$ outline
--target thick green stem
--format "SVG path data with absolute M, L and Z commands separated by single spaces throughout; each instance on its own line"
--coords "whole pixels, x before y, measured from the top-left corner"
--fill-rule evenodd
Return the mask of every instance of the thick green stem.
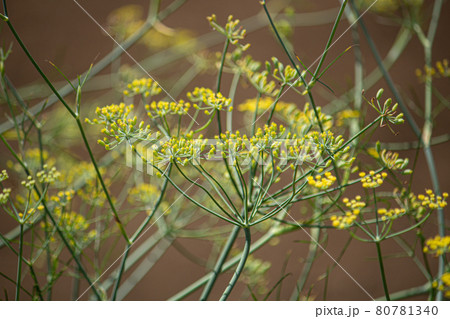
M 22 268 L 23 248 L 23 233 L 24 235 L 23 223 L 21 223 L 20 226 L 19 248 L 18 259 L 17 273 L 16 284 L 16 291 L 15 300 L 18 301 L 20 300 L 20 296 Z
M 121 263 L 117 277 L 116 282 L 114 286 L 112 295 L 111 300 L 114 301 L 115 301 L 117 297 L 117 293 L 119 288 L 122 276 L 124 272 L 125 268 L 126 261 L 128 256 L 131 245 L 130 243 L 127 243 Z
M 223 266 L 239 233 L 241 227 L 235 226 L 230 234 L 226 243 L 212 272 L 212 276 L 209 279 L 204 289 L 200 298 L 201 301 L 206 301 L 220 273 L 222 272 Z
M 244 249 L 242 253 L 241 259 L 232 278 L 219 301 L 224 301 L 226 300 L 233 289 L 243 270 L 250 251 L 251 239 L 250 229 L 248 228 L 244 228 L 245 236 L 245 244 Z
M 375 244 L 376 244 L 378 261 L 379 261 L 380 270 L 382 279 L 383 287 L 385 293 L 385 297 L 387 301 L 390 301 L 390 298 L 388 290 L 384 267 L 383 262 L 383 257 L 381 251 L 381 246 L 379 241 L 376 241 Z

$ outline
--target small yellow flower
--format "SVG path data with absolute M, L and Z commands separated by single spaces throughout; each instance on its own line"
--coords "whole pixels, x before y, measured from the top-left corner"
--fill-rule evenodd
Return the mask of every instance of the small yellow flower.
M 384 172 L 380 174 L 381 173 L 376 174 L 373 170 L 369 172 L 369 175 L 367 175 L 363 172 L 360 172 L 359 175 L 361 177 L 361 182 L 363 187 L 366 188 L 375 188 L 381 186 L 388 174 Z
M 381 220 L 385 221 L 386 220 L 391 219 L 389 220 L 393 220 L 404 215 L 406 212 L 406 210 L 402 208 L 403 209 L 399 208 L 389 209 L 389 210 L 385 208 L 380 208 L 378 209 L 378 213 L 381 217 Z
M 150 78 L 143 78 L 139 79 L 136 79 L 127 85 L 127 89 L 122 92 L 126 96 L 131 96 L 140 95 L 140 94 L 144 97 L 154 96 L 159 94 L 162 90 L 157 83 Z
M 438 235 L 433 238 L 431 238 L 426 241 L 426 246 L 422 250 L 426 253 L 434 253 L 436 257 L 444 254 L 450 252 L 450 236 L 441 237 Z
M 334 182 L 336 181 L 336 177 L 331 174 L 330 172 L 327 172 L 323 175 L 318 175 L 314 178 L 313 176 L 308 176 L 307 180 L 309 185 L 310 185 L 321 190 L 325 190 L 331 187 Z

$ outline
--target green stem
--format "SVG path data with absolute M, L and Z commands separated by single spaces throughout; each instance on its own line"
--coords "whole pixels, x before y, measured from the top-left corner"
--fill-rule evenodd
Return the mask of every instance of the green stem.
M 20 223 L 20 229 L 19 246 L 18 261 L 17 272 L 16 287 L 16 291 L 15 300 L 18 301 L 20 300 L 20 296 L 22 268 L 23 247 L 23 236 L 24 232 L 23 227 L 23 223 Z
M 220 273 L 222 272 L 223 266 L 239 233 L 241 227 L 235 226 L 230 234 L 226 243 L 212 272 L 212 276 L 209 279 L 201 295 L 200 300 L 202 301 L 206 301 Z
M 244 249 L 242 253 L 241 259 L 232 278 L 219 301 L 224 301 L 226 300 L 233 289 L 243 270 L 247 259 L 249 255 L 251 242 L 251 236 L 250 229 L 248 228 L 244 228 L 246 242 L 245 243 Z
M 119 270 L 115 284 L 113 289 L 113 293 L 111 299 L 113 301 L 115 301 L 117 297 L 117 293 L 119 288 L 121 279 L 124 272 L 126 262 L 129 252 L 131 245 L 130 243 L 127 243 L 124 254 L 122 258 L 121 264 L 119 268 Z
M 331 45 L 336 32 L 338 26 L 345 9 L 348 0 L 343 0 L 339 12 L 334 24 L 327 43 L 318 65 L 314 73 L 312 81 L 315 81 L 318 75 L 326 57 Z
M 270 113 L 266 124 L 269 125 L 275 112 L 276 106 L 287 84 L 285 83 L 284 82 L 281 86 L 279 91 L 276 97 L 274 102 Z
M 304 78 L 297 65 L 291 56 L 280 35 L 271 17 L 266 5 L 266 1 L 264 0 L 262 3 L 265 12 L 271 26 L 275 34 L 281 45 L 292 65 L 295 69 L 303 84 L 304 85 L 313 108 L 314 112 L 316 118 L 321 132 L 323 132 L 323 126 L 320 120 L 317 109 L 314 99 Z
M 230 43 L 228 37 L 225 43 L 222 54 L 221 61 L 218 74 L 217 81 L 216 89 L 216 93 L 219 93 L 221 88 L 221 83 L 224 65 L 225 59 L 229 44 Z
M 233 105 L 235 100 L 235 95 L 238 83 L 241 75 L 240 72 L 238 72 L 234 74 L 231 85 L 229 94 L 229 98 L 233 101 Z M 232 123 L 233 117 L 233 111 L 229 112 L 227 112 L 227 118 L 226 129 L 230 132 L 232 132 L 232 127 L 233 127 Z
M 382 280 L 384 292 L 385 292 L 385 297 L 387 301 L 391 301 L 390 300 L 385 273 L 383 262 L 383 257 L 382 257 L 380 241 L 375 241 L 376 246 L 377 250 L 377 254 L 379 263 Z
M 217 80 L 216 93 L 219 93 L 221 88 L 221 83 L 223 72 L 224 64 L 227 50 L 228 50 L 229 43 L 230 43 L 228 38 L 227 38 L 223 49 L 221 61 L 218 74 Z M 217 111 L 218 132 L 220 136 L 222 131 L 221 120 L 220 111 Z

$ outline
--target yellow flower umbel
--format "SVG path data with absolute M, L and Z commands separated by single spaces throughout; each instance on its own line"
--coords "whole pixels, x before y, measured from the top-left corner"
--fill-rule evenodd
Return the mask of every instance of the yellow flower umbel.
M 9 178 L 8 174 L 6 170 L 2 170 L 0 173 L 0 182 L 1 182 Z
M 55 218 L 62 232 L 66 234 L 68 238 L 71 245 L 79 249 L 87 246 L 97 235 L 97 230 L 89 230 L 90 223 L 86 219 L 84 216 L 75 212 L 66 212 L 62 211 L 59 207 L 56 207 L 54 213 Z M 47 229 L 47 231 L 52 232 L 53 224 L 41 222 L 41 227 Z M 52 242 L 57 238 L 51 237 Z
M 444 293 L 445 297 L 450 299 L 450 272 L 445 272 L 441 277 L 442 284 L 437 287 L 440 290 L 446 292 Z
M 156 102 L 154 101 L 150 104 L 144 105 L 147 111 L 147 115 L 151 118 L 163 117 L 170 114 L 176 115 L 183 115 L 187 114 L 192 104 L 183 100 L 180 100 L 177 102 L 160 101 Z M 193 106 L 196 107 L 196 105 Z
M 339 229 L 343 229 L 348 228 L 353 225 L 357 217 L 361 214 L 361 209 L 365 207 L 366 203 L 361 200 L 361 196 L 357 195 L 354 199 L 350 200 L 347 198 L 343 198 L 343 202 L 350 210 L 345 212 L 345 216 L 339 216 L 333 215 L 330 219 L 332 223 L 332 226 Z
M 447 59 L 443 59 L 445 60 L 435 62 L 436 68 L 435 67 L 431 67 L 425 66 L 423 70 L 423 71 L 420 69 L 416 69 L 416 75 L 419 79 L 421 82 L 425 82 L 428 77 L 444 77 L 442 78 L 450 77 L 450 73 L 449 62 Z
M 154 203 L 157 198 L 159 194 L 159 192 L 158 188 L 153 185 L 145 183 L 143 183 L 131 189 L 129 193 L 130 196 L 128 198 L 129 202 L 134 203 L 140 203 L 146 205 L 150 205 Z
M 49 170 L 47 164 L 44 164 L 43 169 L 43 170 L 38 172 L 36 175 L 38 179 L 41 183 L 53 183 L 59 179 L 61 175 L 61 173 L 57 171 L 55 167 L 53 167 L 50 169 Z
M 312 186 L 321 190 L 325 190 L 332 186 L 332 184 L 336 181 L 336 177 L 331 174 L 330 172 L 327 172 L 323 175 L 318 175 L 314 178 L 313 176 L 308 176 L 307 181 L 308 179 L 308 184 Z
M 342 126 L 346 123 L 348 123 L 348 120 L 357 119 L 360 117 L 360 112 L 357 110 L 346 109 L 344 110 L 339 112 L 336 117 L 337 117 L 336 124 L 338 126 Z
M 188 136 L 179 138 L 173 137 L 167 141 L 161 141 L 159 145 L 154 147 L 153 158 L 154 163 L 160 167 L 170 163 L 180 164 L 184 166 L 191 162 L 197 163 L 199 161 L 204 150 L 207 142 L 201 135 L 195 139 L 189 134 Z
M 216 16 L 217 15 L 213 14 L 207 17 L 207 21 L 208 20 L 212 28 L 225 36 L 231 44 L 240 46 L 242 50 L 246 50 L 249 46 L 249 44 L 245 45 L 238 43 L 238 41 L 244 39 L 246 34 L 246 30 L 242 28 L 242 26 L 238 27 L 239 19 L 233 20 L 233 16 L 229 14 L 225 27 L 220 26 L 217 22 Z
M 114 148 L 125 140 L 131 143 L 137 140 L 148 140 L 152 138 L 151 136 L 150 125 L 145 125 L 144 120 L 137 124 L 137 117 L 129 118 L 130 114 L 134 107 L 134 104 L 127 105 L 121 103 L 119 104 L 114 104 L 103 107 L 97 107 L 95 112 L 98 117 L 91 120 L 86 118 L 86 122 L 90 124 L 101 124 L 105 126 L 102 130 L 102 132 L 113 140 L 109 140 L 106 136 L 103 140 L 98 140 L 98 143 L 104 146 L 108 150 Z M 155 137 L 155 139 L 159 138 L 159 135 Z
M 153 80 L 150 78 L 143 78 L 139 79 L 136 79 L 127 85 L 127 89 L 123 91 L 124 96 L 129 96 L 142 95 L 145 99 L 145 97 L 158 95 L 161 91 L 161 89 L 158 84 L 158 83 Z
M 439 208 L 443 208 L 447 206 L 446 198 L 448 197 L 448 193 L 444 192 L 442 196 L 435 196 L 435 195 L 432 190 L 428 189 L 427 191 L 426 189 L 426 195 L 421 194 L 417 195 L 417 199 L 419 200 L 422 207 L 427 208 L 434 209 Z
M 215 93 L 210 89 L 202 87 L 197 87 L 191 92 L 187 92 L 187 97 L 193 102 L 198 103 L 197 109 L 204 110 L 204 112 L 209 115 L 214 111 L 217 110 L 219 111 L 224 110 L 232 111 L 233 107 L 231 105 L 232 100 L 223 96 L 220 92 Z
M 259 100 L 258 105 L 258 113 L 262 113 L 268 109 L 272 108 L 275 102 L 274 98 L 268 97 L 264 97 Z M 256 108 L 256 104 L 257 100 L 255 99 L 247 99 L 246 101 L 238 106 L 239 111 L 250 112 L 255 112 Z M 290 107 L 296 107 L 295 104 L 281 101 L 277 101 L 275 109 L 278 112 L 284 109 L 286 109 Z
M 7 203 L 11 192 L 11 189 L 9 188 L 3 188 L 1 193 L 0 194 L 0 205 L 3 205 Z M 0 180 L 2 180 L 1 178 L 0 176 Z M 0 174 L 1 176 L 3 173 Z M 6 172 L 5 170 L 4 172 Z
M 381 173 L 375 174 L 375 172 L 374 171 L 370 171 L 368 176 L 367 174 L 363 172 L 359 173 L 359 175 L 362 179 L 361 180 L 362 186 L 365 188 L 376 188 L 382 185 L 384 181 L 388 174 L 384 172 L 380 174 Z
M 422 250 L 426 253 L 435 254 L 435 256 L 439 256 L 444 254 L 450 252 L 450 236 L 441 237 L 438 235 L 433 238 L 431 238 L 426 241 L 426 246 Z
M 347 212 L 345 216 L 337 216 L 335 215 L 331 216 L 330 220 L 332 221 L 332 226 L 339 229 L 345 229 L 351 227 L 354 223 L 357 217 L 357 215 L 352 214 L 349 212 Z
M 378 208 L 378 213 L 381 217 L 381 220 L 385 221 L 389 219 L 389 220 L 393 220 L 404 215 L 406 212 L 406 210 L 404 209 L 398 208 L 392 209 L 380 208 L 379 210 Z

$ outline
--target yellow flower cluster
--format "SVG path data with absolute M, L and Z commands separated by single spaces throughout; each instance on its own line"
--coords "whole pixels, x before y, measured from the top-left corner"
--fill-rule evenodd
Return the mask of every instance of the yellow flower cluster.
M 422 249 L 426 253 L 433 253 L 437 256 L 443 255 L 444 254 L 450 252 L 450 236 L 441 237 L 438 235 L 433 238 L 431 238 L 426 241 L 426 246 Z
M 250 287 L 252 287 L 252 290 L 260 294 L 265 294 L 268 290 L 267 285 L 268 287 L 268 272 L 272 266 L 271 262 L 256 258 L 250 255 L 245 266 L 242 276 L 241 281 Z
M 171 48 L 172 50 L 183 51 L 184 54 L 187 51 L 192 51 L 193 49 L 198 47 L 198 40 L 194 32 L 188 29 L 184 29 L 180 28 L 174 29 L 158 23 L 144 35 L 140 42 L 142 43 L 151 49 L 157 49 L 159 50 L 167 48 Z
M 275 100 L 271 97 L 264 97 L 258 100 L 258 113 L 262 113 L 267 110 L 272 108 L 275 102 Z M 248 112 L 255 112 L 256 108 L 257 101 L 254 97 L 254 99 L 248 99 L 243 103 L 238 106 L 239 111 Z M 289 103 L 281 101 L 277 101 L 275 108 L 275 111 L 280 112 L 280 111 L 289 107 L 296 107 L 293 103 Z
M 37 210 L 42 210 L 43 208 L 43 206 L 39 206 L 39 208 L 38 209 L 34 208 L 30 208 L 24 213 L 21 212 L 17 214 L 21 223 L 33 224 L 36 219 L 37 218 L 33 218 L 38 216 L 35 214 L 39 211 Z
M 379 173 L 377 174 L 376 175 L 374 171 L 370 171 L 368 176 L 366 173 L 362 172 L 359 173 L 359 175 L 362 179 L 361 180 L 362 186 L 365 188 L 375 188 L 381 186 L 387 176 L 386 172 Z
M 443 59 L 445 60 L 435 62 L 436 68 L 435 67 L 431 67 L 425 66 L 423 71 L 420 69 L 416 69 L 416 75 L 422 82 L 426 81 L 427 76 L 428 77 L 450 77 L 450 73 L 449 62 L 447 59 Z
M 6 170 L 2 170 L 0 173 L 0 182 L 1 182 L 9 178 L 8 174 Z
M 246 32 L 246 30 L 241 27 L 237 27 L 240 21 L 238 19 L 234 20 L 232 15 L 229 15 L 225 27 L 220 26 L 217 22 L 216 14 L 212 14 L 212 15 L 207 17 L 207 21 L 208 20 L 212 28 L 222 34 L 234 45 L 238 44 L 238 41 L 244 39 Z M 249 44 L 245 45 L 241 45 L 242 49 L 244 50 L 248 48 Z
M 261 154 L 266 157 L 271 149 L 276 158 L 280 152 L 279 150 L 281 143 L 275 140 L 282 137 L 286 130 L 283 125 L 278 125 L 275 123 L 271 123 L 271 125 L 265 125 L 264 128 L 258 128 L 255 133 L 256 134 L 249 139 L 245 134 L 241 135 L 239 131 L 232 133 L 228 131 L 216 137 L 217 140 L 216 145 L 211 148 L 209 155 L 210 158 L 215 152 L 216 148 L 221 151 L 222 157 L 231 159 L 234 166 L 237 159 L 250 159 L 257 160 Z
M 307 102 L 304 107 L 303 111 L 300 110 L 293 104 L 286 108 L 282 110 L 282 116 L 284 120 L 288 123 L 297 134 L 301 136 L 306 134 L 314 127 L 318 128 L 318 122 L 314 110 Z M 333 120 L 332 116 L 326 114 L 321 111 L 321 107 L 317 107 L 316 110 L 324 131 L 330 130 L 333 125 Z
M 65 191 L 60 191 L 55 195 L 51 196 L 50 199 L 56 203 L 62 206 L 66 206 L 73 198 L 74 194 L 75 196 L 75 191 L 73 190 L 67 190 Z
M 378 214 L 381 215 L 381 220 L 385 221 L 388 219 L 393 220 L 404 215 L 406 212 L 406 210 L 402 208 L 389 209 L 389 210 L 385 208 L 381 208 L 379 209 L 378 210 Z
M 153 101 L 149 106 L 149 104 L 145 105 L 146 111 L 147 109 L 147 114 L 150 118 L 163 117 L 169 114 L 173 114 L 182 115 L 187 114 L 192 104 L 183 100 L 179 100 L 178 102 L 159 101 L 157 102 Z M 196 107 L 196 105 L 193 106 Z
M 348 198 L 343 198 L 343 202 L 348 208 L 352 209 L 354 214 L 357 215 L 359 214 L 360 210 L 366 206 L 366 203 L 362 201 L 361 202 L 361 197 L 362 196 L 358 195 L 354 198 L 356 199 L 349 200 Z
M 438 286 L 437 282 L 434 282 L 433 285 L 441 291 L 442 291 L 446 292 L 444 293 L 445 297 L 450 299 L 450 272 L 445 272 L 441 277 L 442 284 Z
M 130 196 L 128 198 L 129 202 L 134 203 L 141 203 L 146 205 L 153 204 L 159 194 L 159 192 L 158 188 L 151 184 L 143 183 L 131 189 L 129 193 Z
M 62 211 L 58 206 L 54 211 L 54 215 L 57 222 L 59 226 L 64 233 L 68 235 L 70 243 L 75 246 L 79 248 L 88 244 L 97 236 L 97 230 L 92 230 L 88 231 L 90 224 L 83 215 L 73 212 L 66 212 Z M 40 227 L 48 229 L 46 230 L 50 232 L 53 226 L 51 223 L 46 223 L 42 222 Z M 54 236 L 50 240 L 55 241 Z
M 81 161 L 83 162 L 78 162 L 74 165 L 68 171 L 63 174 L 64 185 L 68 188 L 75 189 L 77 194 L 87 203 L 102 206 L 106 198 L 106 197 L 98 181 L 96 171 L 92 163 Z M 99 167 L 100 173 L 104 176 L 106 172 L 106 167 Z M 110 183 L 109 179 L 104 177 L 104 180 L 106 184 Z
M 250 143 L 248 138 L 245 134 L 241 136 L 241 134 L 238 130 L 234 133 L 227 131 L 219 136 L 215 136 L 217 140 L 216 145 L 212 145 L 210 150 L 208 154 L 208 158 L 210 158 L 214 155 L 216 151 L 216 146 L 218 150 L 219 149 L 223 158 L 228 158 L 232 161 L 232 165 L 236 165 L 236 161 L 239 159 L 249 158 L 251 156 Z
M 427 208 L 434 209 L 439 208 L 443 208 L 447 206 L 446 198 L 448 197 L 448 193 L 444 192 L 442 196 L 436 196 L 433 192 L 433 191 L 429 189 L 427 190 L 426 191 L 426 195 L 422 194 L 417 195 L 417 199 L 421 202 L 421 206 Z
M 421 6 L 424 0 L 379 0 L 375 2 L 371 0 L 362 0 L 361 3 L 363 7 L 368 8 L 373 11 L 379 13 L 391 15 L 399 8 L 402 6 L 417 7 Z
M 357 110 L 345 109 L 345 110 L 338 112 L 336 116 L 337 120 L 336 121 L 336 125 L 339 126 L 343 126 L 346 122 L 347 124 L 347 120 L 356 119 L 358 119 L 360 116 L 360 112 Z
M 0 194 L 0 204 L 2 205 L 6 204 L 9 198 L 11 191 L 11 189 L 9 188 L 4 188 Z
M 99 119 L 93 119 L 92 121 L 86 118 L 86 122 L 90 123 L 99 124 L 111 124 L 119 120 L 124 121 L 126 120 L 131 112 L 134 108 L 134 104 L 127 105 L 122 103 L 118 104 L 114 104 L 108 105 L 104 107 L 97 107 L 95 112 Z
M 155 147 L 154 152 L 154 161 L 157 165 L 161 166 L 170 163 L 177 163 L 183 165 L 183 166 L 187 164 L 191 161 L 195 163 L 200 160 L 201 154 L 204 150 L 206 146 L 207 140 L 203 139 L 201 135 L 196 139 L 192 138 L 192 135 L 187 135 L 189 136 L 179 138 L 173 137 L 167 141 L 160 141 L 159 147 Z
M 206 114 L 210 114 L 213 112 L 209 110 L 220 110 L 218 111 L 225 110 L 232 111 L 233 107 L 231 105 L 232 100 L 223 96 L 220 92 L 215 93 L 210 89 L 202 87 L 196 87 L 193 92 L 188 92 L 187 97 L 193 102 L 200 103 L 197 107 L 199 109 L 204 110 Z
M 118 41 L 122 41 L 131 35 L 138 30 L 138 29 L 144 22 L 142 19 L 143 8 L 137 5 L 126 5 L 112 11 L 109 15 L 107 19 L 108 31 L 113 34 L 115 39 Z
M 307 181 L 308 179 L 308 184 L 321 190 L 325 190 L 332 186 L 332 184 L 336 181 L 336 177 L 331 174 L 330 172 L 327 172 L 323 175 L 318 175 L 314 178 L 313 176 L 308 176 Z
M 53 183 L 59 179 L 61 175 L 61 173 L 57 171 L 55 167 L 53 167 L 50 169 L 49 170 L 47 164 L 44 164 L 43 169 L 43 170 L 38 172 L 36 175 L 36 176 L 41 183 Z
M 339 229 L 343 229 L 351 227 L 354 223 L 357 217 L 357 215 L 350 212 L 347 212 L 344 216 L 340 216 L 332 215 L 330 219 L 332 223 L 332 226 Z
M 272 67 L 270 63 L 266 61 L 266 68 L 269 73 L 271 73 L 273 77 L 281 83 L 286 85 L 298 87 L 304 84 L 299 80 L 301 79 L 297 76 L 297 72 L 295 68 L 291 67 L 291 65 L 284 66 L 276 57 L 272 57 L 273 69 L 272 72 Z M 301 76 L 305 77 L 307 71 L 303 71 Z
M 263 129 L 259 128 L 257 129 L 254 136 L 250 138 L 250 145 L 258 150 L 264 150 L 268 148 L 275 148 L 280 145 L 274 141 L 284 135 L 286 128 L 282 125 L 278 125 L 272 122 L 271 125 L 265 125 Z
M 246 74 L 247 78 L 249 81 L 255 88 L 260 94 L 266 94 L 264 95 L 274 96 L 278 93 L 278 89 L 276 89 L 276 83 L 273 81 L 268 81 L 268 71 L 256 72 L 249 70 L 247 70 Z
M 93 120 L 86 119 L 86 122 L 92 124 L 102 124 L 106 126 L 101 131 L 109 137 L 114 138 L 110 142 L 106 136 L 103 140 L 98 140 L 98 143 L 105 147 L 108 151 L 109 150 L 115 147 L 125 140 L 131 142 L 135 140 L 145 140 L 151 138 L 150 125 L 145 125 L 144 121 L 141 121 L 137 126 L 137 117 L 129 118 L 129 116 L 134 107 L 134 104 L 127 105 L 120 103 L 119 105 L 115 104 L 110 105 L 100 108 L 98 106 L 95 112 L 99 119 L 94 118 Z
M 353 225 L 357 217 L 361 213 L 361 209 L 365 207 L 366 203 L 361 200 L 361 196 L 357 195 L 354 199 L 350 200 L 347 198 L 343 198 L 343 202 L 350 210 L 345 212 L 345 216 L 338 216 L 334 215 L 330 217 L 331 222 L 333 227 L 340 229 L 344 229 L 349 227 Z
M 154 96 L 160 93 L 161 92 L 161 88 L 159 86 L 157 82 L 150 78 L 143 78 L 139 79 L 136 79 L 127 85 L 127 89 L 122 92 L 126 96 L 133 96 L 141 94 L 143 97 Z
M 72 186 L 75 188 L 79 188 L 80 185 L 85 183 L 88 180 L 96 178 L 97 174 L 94 167 L 92 163 L 83 161 L 77 163 L 71 166 L 69 170 L 63 173 L 63 177 L 62 178 L 65 182 L 66 186 Z M 105 172 L 105 168 L 100 167 L 100 171 L 103 175 Z
M 399 154 L 395 152 L 391 152 L 384 149 L 384 150 L 381 151 L 380 157 L 384 165 L 391 170 L 395 170 L 402 169 L 406 167 L 409 161 L 407 158 L 403 159 L 399 158 Z
M 27 176 L 27 180 L 21 182 L 21 184 L 27 188 L 27 189 L 32 190 L 35 184 L 35 180 L 31 177 L 33 176 Z

